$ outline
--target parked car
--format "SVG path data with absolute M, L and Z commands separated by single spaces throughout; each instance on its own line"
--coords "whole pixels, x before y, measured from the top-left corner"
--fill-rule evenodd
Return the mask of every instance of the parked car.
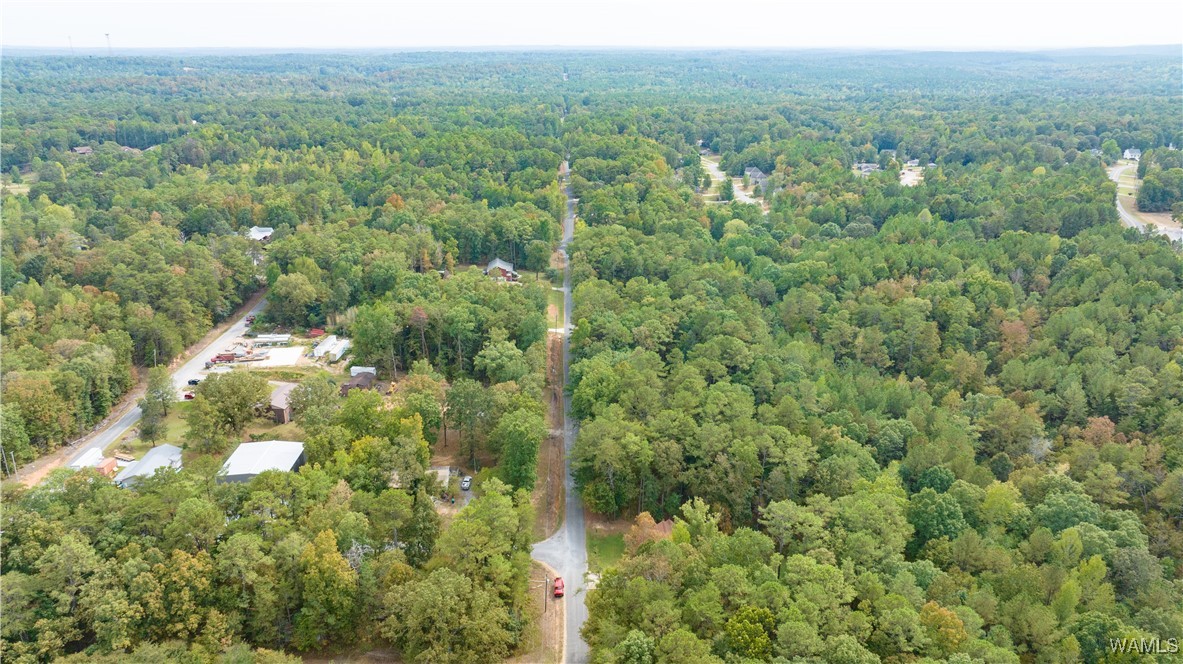
M 195 399 L 195 394 L 192 392 L 187 392 L 183 394 L 183 399 L 186 400 L 191 400 Z
M 460 487 L 462 490 L 467 491 L 471 489 L 472 483 L 472 476 L 466 476 L 461 479 Z
M 565 591 L 565 583 L 561 577 L 556 577 L 553 584 L 553 594 L 555 598 L 563 598 Z
M 198 379 L 194 378 L 195 379 L 188 379 L 187 384 L 191 386 L 195 386 L 202 382 Z

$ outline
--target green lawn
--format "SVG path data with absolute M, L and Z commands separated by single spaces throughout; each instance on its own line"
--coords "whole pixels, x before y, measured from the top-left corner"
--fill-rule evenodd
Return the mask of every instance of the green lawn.
M 280 440 L 302 440 L 303 434 L 295 422 L 279 425 L 270 419 L 259 417 L 251 421 L 237 439 L 232 441 L 232 446 L 242 441 L 275 439 Z M 178 446 L 184 446 L 187 427 L 185 417 L 191 408 L 191 402 L 179 401 L 174 404 L 165 420 L 165 434 L 155 444 L 172 444 Z M 154 446 L 149 443 L 138 438 L 138 429 L 133 429 L 107 450 L 108 456 L 116 450 L 128 451 L 138 458 Z
M 164 421 L 165 425 L 165 432 L 161 439 L 157 441 L 156 445 L 167 443 L 181 446 L 187 427 L 185 416 L 192 405 L 187 401 L 177 401 L 171 408 Z M 116 450 L 123 450 L 130 451 L 134 456 L 138 457 L 154 446 L 150 443 L 142 440 L 138 437 L 138 428 L 133 428 L 107 450 L 108 456 Z
M 306 366 L 254 368 L 247 366 L 245 369 L 270 381 L 289 382 L 298 383 L 309 377 L 320 374 L 328 375 L 332 379 L 336 380 L 344 376 L 343 369 L 345 365 L 341 364 L 342 373 L 333 373 L 320 366 L 310 365 Z
M 561 326 L 563 313 L 564 301 L 563 293 L 560 291 L 550 290 L 548 296 L 548 305 L 553 305 L 556 309 L 556 314 L 552 317 L 548 317 L 548 327 L 553 328 L 557 328 Z
M 601 573 L 606 569 L 615 565 L 623 556 L 625 547 L 622 533 L 615 534 L 599 535 L 588 532 L 587 537 L 588 558 L 589 570 L 596 573 Z

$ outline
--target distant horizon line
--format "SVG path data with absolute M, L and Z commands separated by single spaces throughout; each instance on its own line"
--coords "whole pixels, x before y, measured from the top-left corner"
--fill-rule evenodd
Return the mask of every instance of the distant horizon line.
M 261 54 L 275 55 L 308 53 L 329 54 L 436 52 L 478 53 L 483 52 L 555 52 L 606 51 L 659 53 L 664 52 L 708 52 L 855 53 L 1011 53 L 1050 54 L 1084 52 L 1110 52 L 1114 54 L 1134 54 L 1140 51 L 1183 50 L 1183 43 L 1144 44 L 1029 47 L 949 47 L 821 46 L 798 47 L 784 46 L 710 46 L 572 45 L 489 45 L 371 46 L 359 47 L 335 46 L 313 47 L 289 46 L 140 46 L 127 47 L 39 45 L 24 44 L 0 45 L 0 55 L 60 55 L 69 56 L 96 55 L 111 57 L 144 54 L 218 53 Z

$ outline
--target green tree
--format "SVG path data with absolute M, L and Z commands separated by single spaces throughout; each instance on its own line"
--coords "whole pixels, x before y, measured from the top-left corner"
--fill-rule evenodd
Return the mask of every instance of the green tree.
M 546 428 L 542 416 L 534 410 L 526 409 L 519 409 L 503 415 L 490 435 L 501 450 L 502 473 L 506 481 L 516 488 L 532 490 L 536 479 L 536 470 L 539 447 L 546 435 Z
M 239 434 L 255 416 L 257 406 L 266 402 L 271 390 L 266 380 L 255 374 L 243 371 L 208 376 L 195 390 L 195 397 L 191 404 L 191 409 L 187 417 L 189 439 L 201 449 L 216 450 L 224 446 L 231 436 Z
M 289 393 L 289 401 L 295 419 L 309 435 L 317 435 L 330 425 L 338 410 L 340 402 L 338 390 L 327 375 L 319 372 L 303 380 Z
M 499 662 L 507 658 L 514 643 L 510 614 L 494 594 L 451 569 L 441 568 L 388 594 L 385 603 L 390 616 L 382 622 L 382 635 L 396 643 L 411 661 L 446 664 L 468 662 Z
M 953 497 L 947 494 L 939 494 L 929 487 L 912 496 L 908 509 L 908 520 L 915 529 L 915 542 L 921 545 L 930 540 L 945 537 L 952 539 L 968 527 L 958 503 Z
M 447 392 L 446 398 L 448 419 L 458 431 L 462 449 L 467 449 L 471 467 L 475 467 L 477 446 L 475 438 L 482 425 L 490 415 L 492 404 L 488 394 L 479 382 L 466 378 L 460 378 L 455 381 Z
M 321 532 L 306 545 L 299 559 L 302 593 L 302 605 L 294 620 L 293 642 L 298 648 L 309 649 L 346 641 L 351 637 L 356 619 L 358 576 L 337 549 L 337 536 L 331 529 Z
M 303 273 L 293 273 L 279 276 L 267 294 L 270 305 L 267 316 L 279 323 L 298 326 L 309 324 L 310 307 L 317 301 L 318 295 L 316 288 Z

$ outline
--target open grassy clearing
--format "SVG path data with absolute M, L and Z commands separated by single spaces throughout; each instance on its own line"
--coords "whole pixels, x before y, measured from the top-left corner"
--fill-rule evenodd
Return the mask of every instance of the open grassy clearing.
M 625 548 L 623 533 L 599 533 L 593 528 L 589 528 L 587 533 L 588 565 L 590 571 L 598 574 L 615 565 L 623 557 Z

